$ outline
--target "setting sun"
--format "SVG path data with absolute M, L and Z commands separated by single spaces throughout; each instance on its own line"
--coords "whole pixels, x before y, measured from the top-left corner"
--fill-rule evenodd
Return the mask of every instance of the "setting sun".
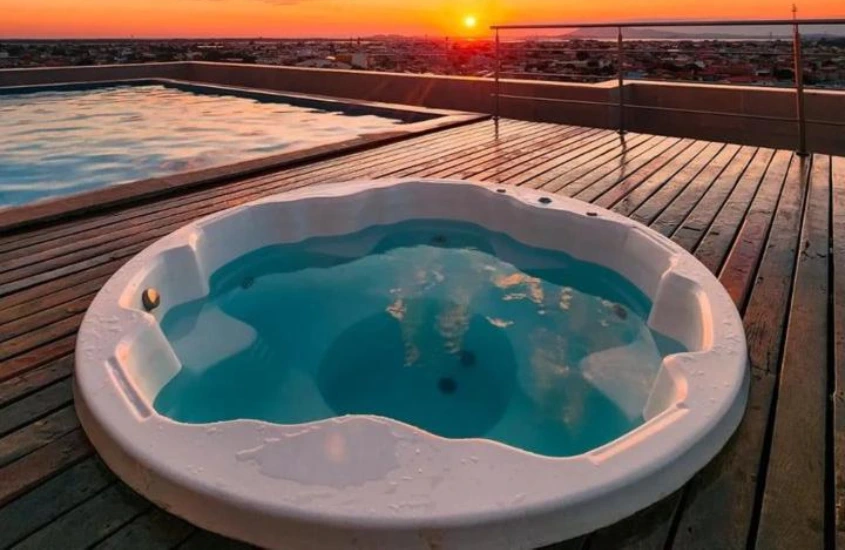
M 477 23 L 477 18 L 473 15 L 468 15 L 463 18 L 463 23 L 466 28 L 472 29 L 476 27 Z

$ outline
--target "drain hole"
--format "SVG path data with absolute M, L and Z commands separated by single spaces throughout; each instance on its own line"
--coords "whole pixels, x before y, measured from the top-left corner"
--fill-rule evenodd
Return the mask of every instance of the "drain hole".
M 507 190 L 500 188 L 495 190 L 497 191 L 495 192 L 503 194 L 507 192 L 505 191 Z
M 253 286 L 254 282 L 254 278 L 250 277 L 245 277 L 241 282 L 241 287 L 244 289 L 248 289 Z
M 628 313 L 625 307 L 620 304 L 614 304 L 612 309 L 615 315 L 619 318 L 623 320 L 627 319 Z
M 538 202 L 542 204 L 549 204 L 553 201 L 550 198 L 546 197 L 542 197 L 538 199 Z
M 454 393 L 457 388 L 457 383 L 453 378 L 449 377 L 444 377 L 439 379 L 438 384 L 438 388 L 441 393 L 449 395 Z
M 435 245 L 445 245 L 448 241 L 446 237 L 442 235 L 435 235 L 435 236 L 431 238 L 431 243 Z
M 473 351 L 466 350 L 462 350 L 460 353 L 460 364 L 465 367 L 470 367 L 476 365 L 476 357 Z
M 588 211 L 587 214 L 587 216 L 592 217 L 596 217 L 598 216 L 597 212 L 592 211 Z

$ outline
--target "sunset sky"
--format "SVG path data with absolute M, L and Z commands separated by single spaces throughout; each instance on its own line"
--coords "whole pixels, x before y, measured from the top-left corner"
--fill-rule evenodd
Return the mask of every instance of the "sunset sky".
M 413 35 L 484 35 L 492 22 L 549 22 L 602 20 L 712 18 L 785 18 L 790 16 L 791 0 L 709 0 L 705 2 L 688 2 L 681 0 L 590 0 L 586 1 L 556 0 L 417 0 L 410 2 L 385 0 L 0 0 L 0 38 L 29 37 L 69 38 L 98 37 L 298 37 L 306 36 L 345 37 L 383 33 Z M 799 15 L 804 18 L 845 16 L 845 0 L 799 0 Z M 475 30 L 470 29 L 463 23 L 469 15 L 477 19 Z

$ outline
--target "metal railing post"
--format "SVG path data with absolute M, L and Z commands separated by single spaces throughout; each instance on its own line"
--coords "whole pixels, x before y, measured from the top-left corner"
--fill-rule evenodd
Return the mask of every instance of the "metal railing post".
M 798 141 L 797 154 L 803 156 L 808 155 L 806 144 L 806 127 L 804 93 L 803 64 L 801 38 L 798 21 L 793 22 L 793 43 L 794 61 L 794 77 L 796 93 L 796 110 L 798 126 Z
M 618 88 L 618 132 L 621 136 L 625 134 L 625 115 L 624 92 L 624 71 L 623 67 L 624 59 L 624 53 L 622 27 L 620 25 L 617 29 L 617 66 Z
M 498 128 L 500 115 L 500 78 L 501 64 L 500 41 L 499 31 L 498 27 L 495 31 L 495 59 L 494 82 L 494 120 L 497 132 Z

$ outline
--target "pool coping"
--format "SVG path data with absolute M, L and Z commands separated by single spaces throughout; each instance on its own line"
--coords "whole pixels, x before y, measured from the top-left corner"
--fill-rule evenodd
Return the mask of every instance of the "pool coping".
M 198 89 L 230 95 L 255 98 L 259 96 L 281 100 L 290 99 L 300 104 L 307 102 L 336 105 L 337 109 L 361 109 L 397 115 L 405 114 L 429 117 L 425 120 L 409 122 L 392 131 L 366 134 L 347 140 L 223 165 L 133 181 L 68 195 L 49 198 L 18 206 L 0 207 L 0 234 L 56 220 L 82 216 L 126 205 L 135 202 L 179 193 L 201 187 L 212 187 L 241 179 L 378 147 L 415 137 L 490 119 L 491 115 L 439 109 L 433 109 L 305 94 L 270 91 L 254 88 L 212 85 L 184 80 L 160 78 L 143 78 L 107 81 L 54 83 L 32 86 L 16 86 L 0 87 L 0 94 L 9 91 L 28 93 L 32 92 L 65 89 L 92 89 L 117 85 L 159 84 L 180 89 Z

